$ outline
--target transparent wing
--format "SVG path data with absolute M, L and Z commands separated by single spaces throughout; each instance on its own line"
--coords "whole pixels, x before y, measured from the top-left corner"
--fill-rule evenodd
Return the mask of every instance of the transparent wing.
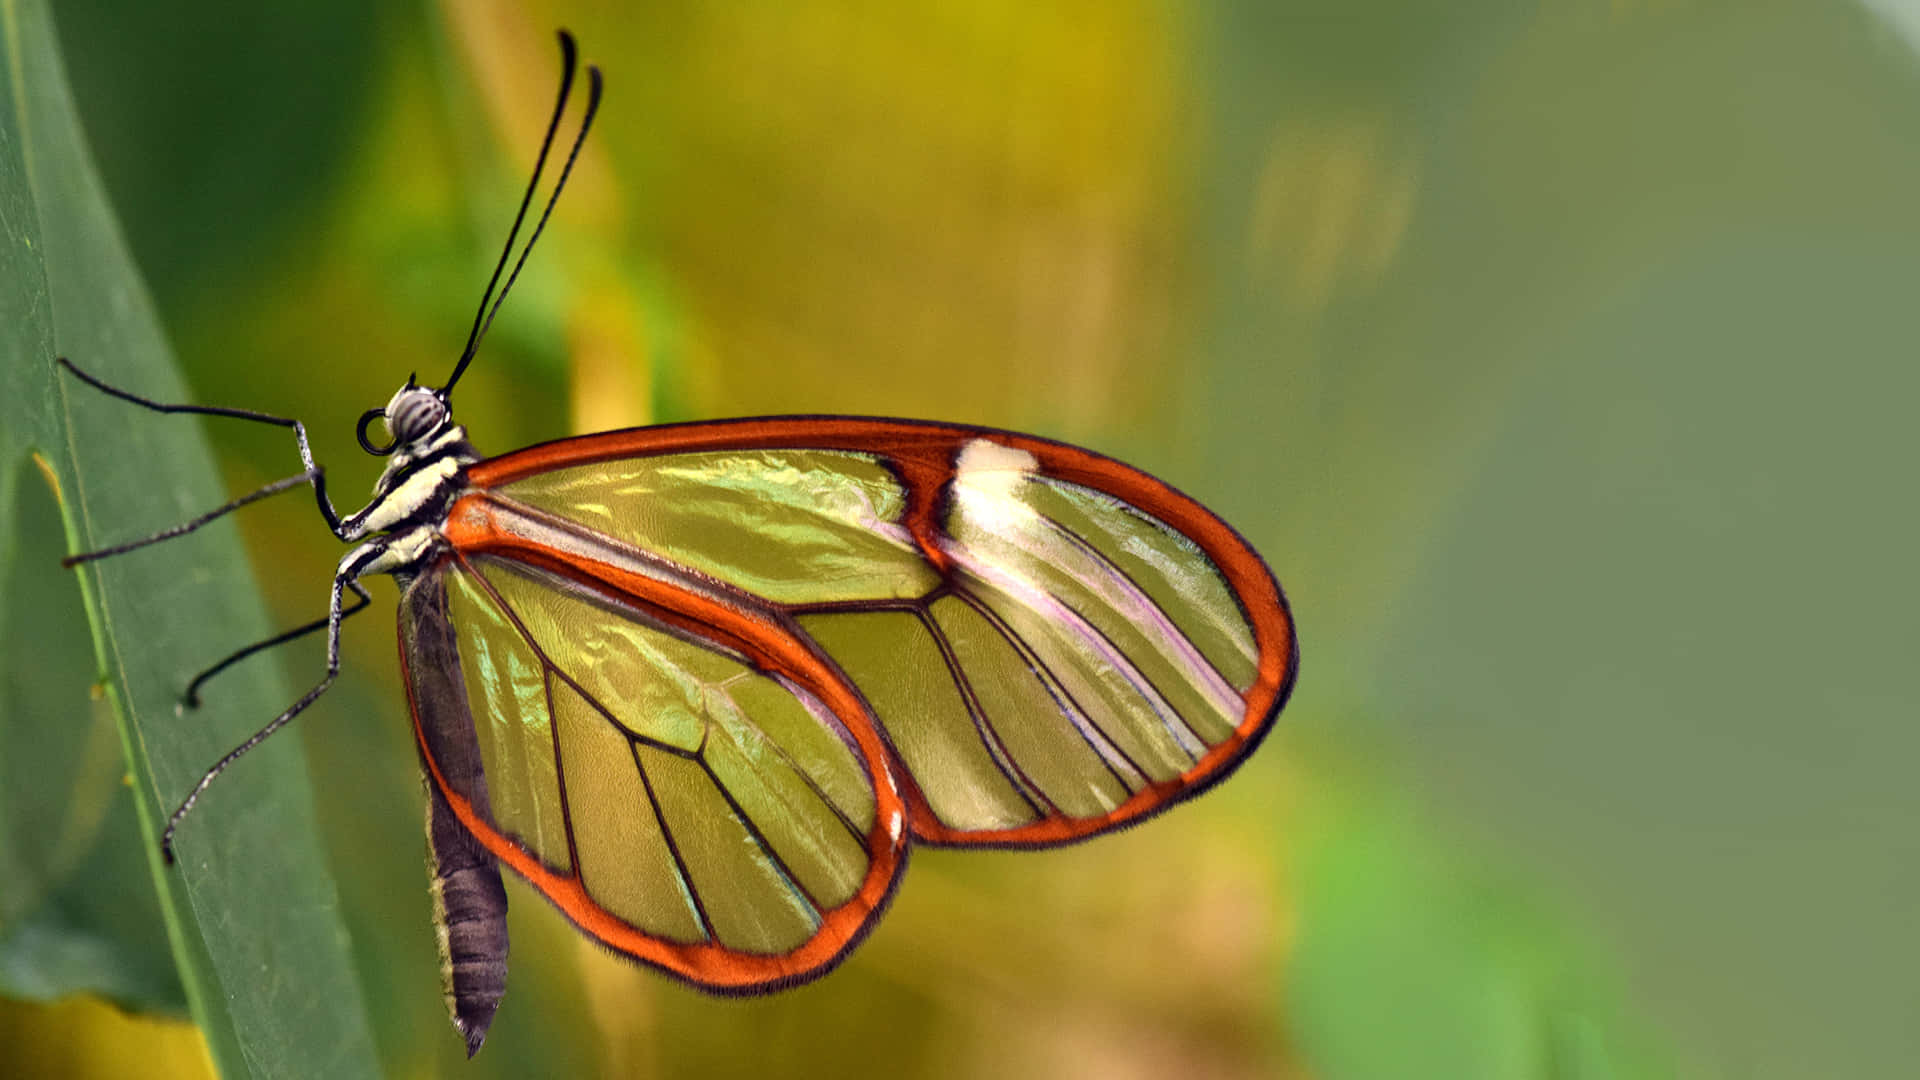
M 1005 432 L 898 421 L 811 417 L 673 426 L 568 440 L 481 463 L 470 474 L 480 490 L 454 507 L 448 534 L 458 546 L 673 599 L 690 632 L 743 611 L 786 629 L 794 655 L 829 658 L 866 707 L 841 717 L 852 728 L 870 711 L 890 744 L 913 835 L 935 844 L 1029 846 L 1069 842 L 1129 823 L 1200 791 L 1229 772 L 1262 737 L 1287 696 L 1297 663 L 1292 624 L 1273 576 L 1241 538 L 1198 504 L 1148 475 L 1084 450 Z
M 402 617 L 402 651 L 421 747 L 432 780 L 480 842 L 539 889 L 585 931 L 611 947 L 712 989 L 752 991 L 800 982 L 827 969 L 863 934 L 890 895 L 905 856 L 901 803 L 877 737 L 858 738 L 836 706 L 865 731 L 864 706 L 813 669 L 789 659 L 795 673 L 767 668 L 738 647 L 690 632 L 632 599 L 525 563 L 478 554 L 451 558 L 410 584 Z

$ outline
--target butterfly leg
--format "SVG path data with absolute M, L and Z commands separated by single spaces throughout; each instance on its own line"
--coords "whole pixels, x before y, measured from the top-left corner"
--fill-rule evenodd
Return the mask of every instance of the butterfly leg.
M 273 482 L 204 514 L 142 538 L 103 548 L 64 557 L 61 562 L 63 568 L 72 568 L 78 565 L 121 554 L 196 531 L 203 526 L 235 510 L 270 496 L 312 482 L 315 474 L 301 473 Z
M 128 551 L 190 532 L 234 510 L 265 497 L 306 484 L 312 487 L 321 513 L 336 536 L 345 539 L 341 517 L 334 508 L 327 493 L 324 471 L 314 460 L 304 425 L 298 420 L 251 410 L 221 407 L 170 404 L 157 402 L 111 385 L 80 369 L 64 356 L 55 362 L 91 387 L 114 398 L 163 414 L 192 414 L 236 418 L 288 428 L 293 432 L 304 469 L 300 473 L 268 485 L 184 524 L 130 543 L 73 556 L 63 560 L 63 566 L 70 567 L 79 563 Z
M 200 704 L 199 690 L 211 678 L 239 661 L 255 654 L 293 641 L 328 627 L 330 617 L 323 617 L 311 622 L 240 649 L 202 671 L 190 681 L 181 701 L 183 708 L 198 708 Z M 355 603 L 341 611 L 341 622 L 364 609 L 371 603 L 371 596 L 358 581 L 349 581 L 346 587 L 355 594 Z
M 371 573 L 385 572 L 394 560 L 395 537 L 383 537 L 355 548 L 342 559 L 331 586 L 327 630 L 327 668 L 325 677 L 292 705 L 210 767 L 169 817 L 161 838 L 162 855 L 169 866 L 174 862 L 173 837 L 180 823 L 219 774 L 245 754 L 278 731 L 308 707 L 331 687 L 340 670 L 340 626 L 344 618 L 343 596 L 350 587 L 359 596 L 367 595 L 357 585 L 357 579 Z

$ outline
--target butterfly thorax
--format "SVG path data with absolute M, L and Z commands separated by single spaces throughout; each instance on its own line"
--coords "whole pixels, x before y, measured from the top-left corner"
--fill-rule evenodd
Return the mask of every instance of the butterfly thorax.
M 464 427 L 455 423 L 440 392 L 409 385 L 397 392 L 384 411 L 396 445 L 367 505 L 342 523 L 344 539 L 365 541 L 342 558 L 341 569 L 356 576 L 385 573 L 407 581 L 445 545 L 439 529 L 453 503 L 467 489 L 466 468 L 482 457 L 467 439 Z
M 400 445 L 374 487 L 373 496 L 367 506 L 347 520 L 351 539 L 378 533 L 403 531 L 407 526 L 439 521 L 465 485 L 464 469 L 482 457 L 467 440 L 463 426 L 447 422 L 426 437 Z

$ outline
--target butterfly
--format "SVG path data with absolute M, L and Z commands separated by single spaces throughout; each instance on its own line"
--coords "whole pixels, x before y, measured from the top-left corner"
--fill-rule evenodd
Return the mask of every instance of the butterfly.
M 1278 582 L 1246 540 L 1195 501 L 1141 471 L 1080 447 L 989 428 L 895 419 L 795 416 L 665 425 L 562 439 L 494 457 L 482 456 L 453 417 L 451 397 L 558 200 L 601 102 L 603 76 L 591 65 L 585 114 L 546 205 L 502 283 L 576 81 L 577 46 L 561 31 L 562 84 L 531 179 L 452 376 L 436 389 L 409 381 L 357 425 L 360 446 L 390 460 L 361 511 L 338 514 L 299 421 L 247 410 L 156 403 L 58 362 L 100 392 L 158 411 L 232 417 L 290 428 L 305 470 L 152 537 L 68 557 L 69 567 L 182 535 L 259 498 L 309 485 L 331 530 L 353 546 L 337 564 L 326 617 L 233 653 L 188 683 L 186 702 L 228 665 L 301 636 L 326 632 L 327 673 L 308 693 L 209 769 L 167 821 L 162 850 L 216 776 L 320 698 L 339 673 L 341 624 L 371 603 L 363 578 L 395 578 L 403 678 L 427 789 L 432 892 L 451 1016 L 471 1055 L 480 1049 L 505 988 L 508 948 L 501 864 L 520 875 L 596 942 L 708 991 L 765 993 L 824 975 L 874 927 L 916 846 L 1040 848 L 1070 843 L 1134 824 L 1223 780 L 1265 736 L 1290 693 L 1299 661 L 1294 626 Z

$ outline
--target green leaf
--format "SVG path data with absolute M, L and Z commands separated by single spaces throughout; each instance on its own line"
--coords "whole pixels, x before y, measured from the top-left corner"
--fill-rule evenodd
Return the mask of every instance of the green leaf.
M 121 858 L 85 886 L 109 894 L 156 888 L 186 1000 L 225 1075 L 367 1076 L 376 1073 L 370 1036 L 323 852 L 311 821 L 310 792 L 296 739 L 274 739 L 215 783 L 181 831 L 176 869 L 163 866 L 152 840 L 169 810 L 212 762 L 294 699 L 271 662 L 243 665 L 211 685 L 204 709 L 176 716 L 175 701 L 193 671 L 270 631 L 231 525 L 222 523 L 192 536 L 97 564 L 79 575 L 92 624 L 100 693 L 118 715 L 148 875 L 143 882 L 138 863 Z M 158 400 L 179 401 L 186 396 L 83 146 L 45 6 L 34 0 L 4 5 L 5 73 L 0 128 L 0 459 L 0 565 L 34 547 L 20 542 L 24 463 L 37 451 L 58 478 L 66 535 L 77 550 L 147 534 L 226 500 L 195 419 L 148 414 L 55 374 L 52 357 L 65 354 L 107 380 Z M 6 748 L 49 746 L 18 737 L 27 725 L 87 727 L 88 699 L 75 693 L 65 714 L 33 715 L 6 699 Z M 0 809 L 14 851 L 31 820 L 9 799 Z M 0 605 L 27 601 L 10 574 Z M 40 807 L 52 819 L 77 812 Z M 288 473 L 299 467 L 289 444 Z M 96 798 L 88 787 L 69 798 Z M 45 575 L 66 574 L 49 561 Z
M 131 1008 L 180 1016 L 187 1010 L 156 896 L 141 877 L 126 888 L 100 888 L 126 868 L 138 868 L 147 840 L 139 826 L 113 711 L 103 697 L 89 694 L 97 671 L 78 583 L 73 575 L 50 572 L 67 549 L 58 508 L 39 462 L 22 462 L 8 479 L 13 532 L 0 554 L 0 724 L 0 993 L 44 1003 L 76 992 L 93 992 Z

